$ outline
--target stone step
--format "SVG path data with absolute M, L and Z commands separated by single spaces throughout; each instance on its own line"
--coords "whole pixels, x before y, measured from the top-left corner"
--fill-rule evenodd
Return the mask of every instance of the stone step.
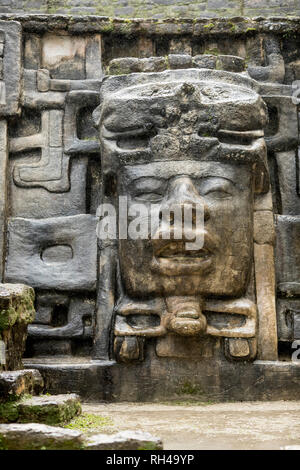
M 53 450 L 74 450 L 81 449 L 83 445 L 83 440 L 82 435 L 79 431 L 50 426 L 42 424 L 33 423 L 27 424 L 20 424 L 14 423 L 12 424 L 0 424 L 0 450 L 42 450 L 46 449 Z
M 17 401 L 11 401 L 6 403 L 0 404 L 0 422 L 5 423 L 17 422 L 22 423 L 42 423 L 50 425 L 53 425 L 66 423 L 81 413 L 81 406 L 79 397 L 75 394 L 68 394 L 64 395 L 56 395 L 52 396 L 44 395 L 28 398 L 24 397 Z
M 34 369 L 29 369 L 25 370 L 21 370 L 0 372 L 0 401 L 4 401 L 10 399 L 14 399 L 21 396 L 25 394 L 36 395 L 40 394 L 43 390 L 44 384 L 43 379 L 39 371 Z
M 37 422 L 52 425 L 64 423 L 68 422 L 77 415 L 81 414 L 81 405 L 79 396 L 75 394 L 67 394 L 65 395 L 61 395 L 47 396 L 47 395 L 25 399 L 19 402 L 18 407 L 19 416 L 18 421 L 23 422 Z
M 153 436 L 149 433 L 140 431 L 123 431 L 113 435 L 97 434 L 86 438 L 85 445 L 85 450 L 163 450 L 163 445 L 161 439 Z
M 113 435 L 98 434 L 87 437 L 83 435 L 78 431 L 34 423 L 22 424 L 13 423 L 15 424 L 0 424 L 0 450 L 39 450 L 43 449 L 60 450 L 75 450 L 79 449 L 86 450 L 163 450 L 162 440 L 147 433 L 136 431 L 126 431 Z

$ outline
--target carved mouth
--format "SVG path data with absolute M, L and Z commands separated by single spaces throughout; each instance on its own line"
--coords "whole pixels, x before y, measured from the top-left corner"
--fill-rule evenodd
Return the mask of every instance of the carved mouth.
M 202 261 L 206 260 L 210 257 L 212 253 L 208 249 L 204 247 L 198 250 L 186 250 L 185 247 L 186 242 L 182 241 L 173 241 L 160 248 L 155 254 L 156 258 L 161 259 L 169 259 L 173 261 L 182 262 L 195 261 L 197 260 Z

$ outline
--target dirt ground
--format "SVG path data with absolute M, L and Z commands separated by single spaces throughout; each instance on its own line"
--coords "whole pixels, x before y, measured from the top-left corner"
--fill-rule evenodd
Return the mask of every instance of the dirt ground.
M 104 429 L 103 432 L 117 432 L 121 430 L 144 430 L 163 439 L 165 450 L 238 449 L 279 449 L 287 446 L 300 444 L 300 402 L 290 402 L 278 401 L 276 402 L 256 402 L 209 404 L 146 404 L 128 403 L 106 404 L 84 404 L 82 411 L 112 418 L 113 424 Z

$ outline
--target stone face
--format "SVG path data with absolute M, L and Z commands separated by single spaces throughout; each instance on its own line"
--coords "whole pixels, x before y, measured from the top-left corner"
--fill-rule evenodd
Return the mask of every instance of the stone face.
M 80 432 L 72 430 L 49 426 L 43 424 L 31 423 L 29 424 L 0 424 L 0 449 L 5 450 L 74 450 L 82 448 L 83 440 Z
M 116 300 L 118 314 L 115 325 L 115 354 L 120 361 L 139 360 L 143 357 L 140 344 L 132 336 L 164 336 L 169 332 L 185 337 L 188 345 L 190 338 L 204 335 L 254 338 L 256 334 L 256 306 L 248 301 L 246 293 L 252 267 L 253 237 L 263 243 L 273 243 L 273 214 L 268 212 L 268 236 L 263 226 L 266 222 L 265 214 L 258 213 L 253 227 L 252 191 L 258 194 L 268 192 L 269 186 L 265 144 L 262 129 L 266 123 L 265 106 L 246 78 L 218 70 L 190 69 L 191 56 L 177 54 L 168 56 L 170 67 L 178 70 L 147 74 L 133 74 L 109 77 L 101 88 L 101 105 L 95 112 L 96 122 L 99 126 L 103 174 L 115 172 L 117 196 L 128 197 L 128 213 L 133 212 L 134 205 L 141 202 L 147 207 L 155 202 L 161 221 L 152 223 L 150 235 L 148 226 L 142 240 L 120 236 L 118 256 L 122 283 L 122 297 Z M 186 204 L 202 206 L 204 226 L 195 226 L 189 234 L 182 222 L 181 214 Z M 181 241 L 170 241 L 170 228 L 164 215 L 168 210 L 180 213 L 172 225 L 172 235 Z M 185 241 L 192 237 L 205 236 L 201 248 L 187 247 Z M 248 327 L 236 331 L 225 315 L 234 316 Z M 145 324 L 143 317 L 146 313 L 158 316 L 161 321 L 155 326 Z M 241 345 L 239 353 L 232 347 L 232 357 L 254 357 L 249 348 L 245 353 Z M 218 327 L 210 324 L 211 311 L 224 322 Z M 229 299 L 210 303 L 210 297 Z M 275 310 L 268 313 L 276 325 Z M 229 298 L 240 298 L 240 303 L 231 302 Z M 132 128 L 136 129 L 136 137 L 130 133 Z M 135 316 L 134 324 L 129 323 L 131 316 Z M 118 144 L 112 147 L 111 140 L 115 140 Z M 257 185 L 252 188 L 251 177 Z M 273 290 L 270 302 L 275 301 Z
M 46 384 L 71 391 L 91 388 L 91 397 L 103 388 L 104 399 L 120 394 L 121 379 L 134 387 L 154 380 L 147 396 L 155 396 L 166 377 L 163 394 L 172 388 L 179 376 L 190 382 L 196 362 L 198 378 L 205 376 L 204 389 L 230 400 L 228 375 L 234 383 L 242 383 L 245 390 L 231 393 L 244 398 L 247 390 L 256 396 L 264 396 L 264 384 L 255 395 L 250 385 L 260 380 L 256 365 L 244 369 L 247 376 L 241 381 L 243 363 L 255 360 L 277 361 L 277 343 L 281 360 L 299 336 L 299 248 L 297 227 L 300 208 L 299 175 L 299 22 L 297 18 L 241 18 L 241 2 L 218 0 L 184 5 L 168 0 L 156 1 L 154 19 L 146 20 L 154 5 L 100 5 L 124 15 L 138 11 L 143 18 L 126 21 L 119 18 L 89 17 L 90 12 L 99 13 L 99 4 L 69 0 L 69 13 L 81 14 L 85 7 L 85 17 L 63 16 L 64 7 L 56 0 L 41 9 L 54 16 L 16 16 L 23 3 L 12 1 L 13 13 L 0 22 L 0 277 L 10 282 L 25 282 L 36 289 L 36 321 L 29 328 L 26 356 L 41 367 L 51 358 L 55 380 L 47 378 Z M 16 309 L 10 304 L 1 308 L 0 321 L 10 327 L 0 332 L 0 363 L 8 350 L 9 362 L 2 369 L 20 368 L 28 321 L 15 322 Z M 80 364 L 89 362 L 91 356 L 98 360 L 118 360 L 113 379 L 110 375 L 112 367 L 105 370 L 105 386 L 90 375 L 87 379 Z M 295 368 L 281 372 L 281 361 L 273 375 L 271 363 L 261 372 L 270 396 L 269 372 L 284 389 L 282 396 L 295 395 L 294 385 L 284 381 L 281 374 L 295 378 Z M 136 216 L 137 204 L 156 205 L 158 216 L 151 228 L 143 226 L 142 237 L 131 237 L 139 226 Z M 118 215 L 114 239 L 99 239 L 102 202 Z M 283 12 L 287 6 L 276 0 L 265 6 L 245 1 L 244 12 Z M 169 223 L 164 217 L 174 202 L 171 235 L 184 228 L 183 238 L 167 239 Z M 191 206 L 191 227 L 186 229 L 177 217 L 187 203 Z M 204 246 L 188 249 L 191 235 L 204 236 Z M 129 239 L 118 225 L 123 215 L 128 221 Z M 19 378 L 11 384 L 16 392 L 29 388 Z M 198 205 L 203 209 L 204 227 L 196 226 Z M 118 206 L 118 196 L 127 197 L 126 210 Z M 39 11 L 38 0 L 27 2 L 27 7 Z M 145 389 L 133 393 L 134 399 L 144 399 Z M 64 366 L 61 371 L 57 362 L 60 356 Z M 72 360 L 78 365 L 75 373 L 71 366 Z M 177 15 L 190 17 L 178 22 Z M 63 374 L 55 376 L 55 367 Z M 166 10 L 170 19 L 163 19 Z

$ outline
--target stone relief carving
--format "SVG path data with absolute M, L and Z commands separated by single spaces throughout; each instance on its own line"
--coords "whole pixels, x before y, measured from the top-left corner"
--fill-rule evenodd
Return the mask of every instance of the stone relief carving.
M 233 338 L 256 338 L 257 310 L 255 300 L 247 292 L 251 277 L 253 258 L 253 206 L 254 194 L 268 193 L 269 182 L 263 129 L 266 123 L 266 106 L 249 79 L 218 71 L 186 69 L 182 71 L 112 77 L 105 81 L 101 90 L 101 104 L 95 115 L 99 122 L 103 176 L 116 177 L 116 193 L 111 198 L 128 195 L 128 214 L 132 205 L 141 202 L 148 204 L 160 202 L 160 210 L 177 207 L 181 210 L 186 202 L 195 205 L 200 202 L 204 205 L 204 247 L 199 250 L 187 251 L 185 245 L 187 233 L 183 234 L 183 240 L 164 239 L 164 224 L 159 225 L 153 240 L 141 240 L 119 239 L 118 244 L 119 289 L 120 297 L 116 299 L 115 335 L 119 337 L 116 343 L 121 361 L 139 357 L 137 342 L 127 341 L 128 336 L 163 336 L 171 332 L 182 336 L 209 335 Z M 243 358 L 255 356 L 255 346 L 252 340 L 251 349 L 244 346 L 234 355 Z M 138 321 L 138 314 L 144 317 L 159 316 L 159 326 L 151 326 L 151 319 Z M 120 336 L 126 344 L 119 347 Z
M 177 37 L 173 30 L 164 39 L 153 30 L 135 40 L 126 37 L 119 46 L 113 34 L 94 32 L 32 28 L 13 21 L 0 21 L 0 28 L 0 152 L 0 216 L 2 227 L 0 238 L 2 278 L 8 282 L 26 282 L 36 289 L 38 316 L 30 331 L 34 354 L 74 354 L 74 341 L 86 343 L 80 352 L 98 359 L 116 358 L 120 362 L 141 361 L 147 358 L 147 345 L 153 343 L 157 357 L 214 357 L 221 352 L 230 361 L 275 360 L 278 346 L 287 345 L 299 337 L 299 274 L 298 245 L 299 207 L 298 107 L 293 100 L 292 81 L 300 79 L 297 43 L 279 32 L 243 32 L 227 41 L 206 31 L 198 35 Z M 174 202 L 180 210 L 185 202 L 205 204 L 205 246 L 196 252 L 186 252 L 183 241 L 161 239 L 101 241 L 96 238 L 96 208 L 102 201 L 117 205 L 118 196 L 128 196 L 128 208 L 139 202 L 149 205 L 154 202 L 167 209 Z M 156 231 L 162 236 L 165 228 L 162 224 Z M 93 110 L 98 130 L 92 126 Z

